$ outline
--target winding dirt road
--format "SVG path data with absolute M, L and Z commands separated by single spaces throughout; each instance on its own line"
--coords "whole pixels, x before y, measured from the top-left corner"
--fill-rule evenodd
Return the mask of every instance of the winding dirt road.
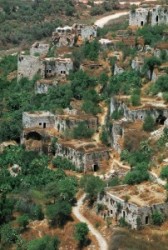
M 107 17 L 102 17 L 102 18 L 97 20 L 96 22 L 95 20 L 95 25 L 96 25 L 101 28 L 103 28 L 105 24 L 106 24 L 111 20 L 113 20 L 119 18 L 119 17 L 127 15 L 129 12 L 130 11 L 126 11 L 124 12 L 119 12 L 111 15 L 105 16 Z
M 106 240 L 105 239 L 93 226 L 80 212 L 80 209 L 83 204 L 83 202 L 86 196 L 86 194 L 85 194 L 77 201 L 77 205 L 75 207 L 74 206 L 72 211 L 75 216 L 76 216 L 78 220 L 87 224 L 90 231 L 96 238 L 98 242 L 99 246 L 99 249 L 102 250 L 108 250 L 108 245 Z

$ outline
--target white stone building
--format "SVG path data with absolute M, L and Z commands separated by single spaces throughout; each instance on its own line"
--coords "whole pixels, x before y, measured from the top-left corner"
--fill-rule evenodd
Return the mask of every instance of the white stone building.
M 152 224 L 152 217 L 153 213 L 157 211 L 161 213 L 164 217 L 168 217 L 168 205 L 166 193 L 165 189 L 157 184 L 149 182 L 144 183 L 132 186 L 126 185 L 118 186 L 111 188 L 107 188 L 104 194 L 100 194 L 98 198 L 97 202 L 105 205 L 106 209 L 102 213 L 103 217 L 109 216 L 118 221 L 122 218 L 130 225 L 132 229 L 137 229 L 141 226 Z

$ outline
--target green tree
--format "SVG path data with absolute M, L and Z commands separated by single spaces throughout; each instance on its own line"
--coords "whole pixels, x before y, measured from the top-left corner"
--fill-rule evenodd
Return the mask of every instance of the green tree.
M 148 115 L 147 117 L 146 115 L 143 125 L 143 130 L 149 132 L 153 131 L 155 127 L 155 122 L 152 116 Z
M 86 223 L 80 222 L 81 223 L 77 223 L 75 226 L 74 236 L 77 241 L 78 241 L 81 246 L 83 246 L 85 244 L 87 235 L 88 235 L 89 231 L 89 229 Z
M 31 240 L 27 245 L 27 250 L 58 250 L 59 248 L 59 244 L 60 242 L 57 236 L 52 237 L 47 235 L 39 239 Z
M 60 226 L 64 225 L 67 220 L 69 217 L 71 213 L 72 208 L 71 204 L 66 201 L 58 201 L 53 205 L 48 205 L 47 208 L 47 214 L 49 221 L 50 219 L 51 225 L 56 225 Z
M 3 246 L 8 246 L 16 242 L 18 238 L 18 236 L 17 231 L 8 224 L 4 224 L 0 229 L 0 236 L 1 242 Z
M 80 183 L 81 187 L 84 188 L 85 193 L 86 191 L 87 196 L 90 201 L 91 205 L 97 198 L 97 195 L 102 192 L 104 191 L 105 183 L 98 177 L 96 177 L 91 175 L 87 175 L 83 177 L 82 176 Z
M 17 221 L 19 225 L 21 228 L 21 229 L 25 230 L 26 229 L 28 224 L 29 224 L 29 217 L 28 216 L 24 214 L 25 215 L 23 215 L 19 217 L 18 217 Z
M 158 211 L 154 211 L 152 215 L 152 220 L 154 225 L 156 225 L 160 226 L 164 221 L 164 217 L 162 213 Z
M 166 179 L 168 183 L 168 166 L 164 166 L 166 167 L 163 167 L 161 171 L 160 176 L 162 179 Z
M 94 131 L 87 126 L 86 122 L 80 122 L 73 130 L 73 138 L 77 139 L 86 138 L 91 138 L 93 134 Z

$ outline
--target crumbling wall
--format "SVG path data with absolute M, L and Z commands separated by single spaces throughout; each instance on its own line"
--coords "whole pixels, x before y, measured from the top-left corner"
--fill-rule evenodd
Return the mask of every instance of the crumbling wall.
M 57 85 L 57 82 L 56 81 L 48 82 L 46 81 L 48 80 L 42 80 L 44 79 L 37 81 L 35 85 L 35 93 L 38 94 L 46 94 L 49 90 L 50 88 Z
M 119 153 L 121 153 L 122 149 L 122 148 L 119 142 L 123 137 L 124 139 L 124 129 L 123 125 L 121 121 L 114 121 L 112 125 L 111 133 L 112 147 Z
M 154 25 L 167 24 L 168 22 L 168 6 L 162 6 L 158 5 L 156 6 L 150 10 L 151 14 L 151 25 L 154 26 Z
M 42 113 L 32 113 L 24 112 L 22 118 L 22 123 L 24 128 L 54 128 L 55 122 L 54 115 L 52 113 L 48 112 L 44 112 L 43 116 Z
M 31 56 L 40 55 L 47 55 L 49 48 L 49 44 L 42 44 L 44 43 L 35 42 L 30 49 L 30 54 Z
M 137 229 L 140 225 L 144 226 L 150 224 L 152 224 L 152 214 L 156 211 L 161 211 L 161 213 L 167 217 L 168 215 L 168 203 L 156 204 L 145 206 L 140 207 L 135 204 L 129 203 L 129 201 L 125 201 L 114 195 L 110 193 L 107 192 L 103 195 L 99 195 L 97 202 L 106 205 L 108 210 L 106 214 L 103 215 L 108 216 L 115 218 L 114 219 L 119 222 L 119 219 L 124 218 L 126 222 L 130 225 L 131 225 L 132 229 Z
M 145 107 L 134 109 L 129 108 L 124 102 L 123 100 L 117 100 L 117 98 L 112 97 L 111 100 L 110 108 L 110 112 L 111 114 L 116 110 L 120 109 L 123 110 L 124 115 L 123 115 L 126 119 L 131 121 L 140 120 L 144 121 L 144 120 L 148 115 L 152 116 L 156 121 L 159 116 L 161 116 L 168 117 L 168 109 L 165 109 L 161 107 L 157 107 L 150 105 L 148 105 Z
M 19 80 L 24 77 L 26 77 L 30 80 L 32 80 L 34 76 L 38 73 L 41 74 L 42 68 L 43 68 L 42 63 L 39 57 L 28 55 L 19 55 L 18 58 L 18 68 L 17 79 Z
M 141 8 L 139 8 L 134 11 L 130 11 L 129 14 L 129 25 L 132 26 L 138 26 L 140 27 L 145 25 L 148 21 L 149 10 L 147 9 Z

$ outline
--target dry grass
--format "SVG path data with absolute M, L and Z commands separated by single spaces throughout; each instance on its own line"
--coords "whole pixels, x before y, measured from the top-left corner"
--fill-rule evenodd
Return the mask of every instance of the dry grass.
M 134 231 L 126 229 L 116 229 L 112 234 L 111 240 L 109 246 L 109 250 L 167 250 L 168 248 L 168 242 L 167 231 L 165 235 L 164 231 L 160 232 L 160 228 L 147 228 L 141 231 Z

